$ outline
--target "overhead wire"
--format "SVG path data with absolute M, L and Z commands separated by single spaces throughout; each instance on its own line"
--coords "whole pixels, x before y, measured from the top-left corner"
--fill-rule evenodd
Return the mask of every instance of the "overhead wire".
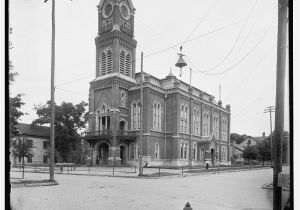
M 254 66 L 248 74 L 234 87 L 232 92 L 227 95 L 224 100 L 226 100 L 230 98 L 236 90 L 239 90 L 242 84 L 244 84 L 245 81 L 249 79 L 252 74 L 258 69 L 257 67 L 264 61 L 265 61 L 268 56 L 272 54 L 268 53 L 273 49 L 275 45 L 272 45 L 266 52 L 259 60 Z
M 203 71 L 201 72 L 209 72 L 214 70 L 224 63 L 232 53 L 236 46 L 238 42 L 239 41 L 243 31 L 249 20 L 250 16 L 251 16 L 258 1 L 259 0 L 256 0 L 250 10 L 246 18 L 246 20 L 242 26 L 233 44 L 231 48 L 228 52 L 223 58 L 222 60 L 215 65 L 211 67 L 210 67 Z
M 188 56 L 186 56 L 191 63 L 197 71 L 205 75 L 209 76 L 213 76 L 220 75 L 229 71 L 232 70 L 246 59 L 259 45 L 265 38 L 266 35 L 268 34 L 269 30 L 273 24 L 274 21 L 273 20 L 267 29 L 259 40 L 244 56 L 238 61 L 233 65 L 225 69 L 224 71 L 216 73 L 207 73 L 198 69 L 197 67 L 191 60 Z
M 186 38 L 184 41 L 184 42 L 190 39 L 190 38 L 198 28 L 204 21 L 208 16 L 211 11 L 216 5 L 219 0 L 215 0 L 213 4 L 212 5 L 202 17 L 200 20 L 200 21 L 192 31 Z

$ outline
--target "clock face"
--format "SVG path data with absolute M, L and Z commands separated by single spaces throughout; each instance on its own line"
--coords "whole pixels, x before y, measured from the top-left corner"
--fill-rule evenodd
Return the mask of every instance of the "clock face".
M 120 7 L 120 11 L 122 16 L 125 20 L 129 20 L 130 18 L 130 12 L 128 6 L 125 4 L 121 4 Z
M 113 8 L 112 4 L 109 3 L 105 5 L 102 12 L 104 18 L 107 18 L 112 14 Z

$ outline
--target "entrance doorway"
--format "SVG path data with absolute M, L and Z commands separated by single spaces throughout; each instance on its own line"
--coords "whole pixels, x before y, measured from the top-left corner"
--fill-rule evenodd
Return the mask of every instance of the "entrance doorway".
M 126 148 L 123 144 L 121 147 L 120 145 L 120 151 L 121 165 L 126 165 L 127 155 L 126 154 L 127 150 L 126 152 Z
M 96 164 L 99 165 L 106 165 L 107 163 L 107 162 L 109 155 L 109 145 L 106 143 L 101 143 L 98 148 L 98 155 L 96 160 Z

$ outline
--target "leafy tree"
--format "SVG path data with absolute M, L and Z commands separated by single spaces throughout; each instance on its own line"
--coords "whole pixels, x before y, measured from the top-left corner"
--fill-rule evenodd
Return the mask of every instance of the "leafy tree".
M 261 159 L 263 163 L 263 166 L 266 160 L 271 160 L 271 144 L 270 140 L 267 139 L 257 144 L 256 146 L 259 152 Z
M 55 105 L 55 118 L 54 122 L 55 130 L 55 148 L 60 155 L 63 161 L 76 161 L 80 160 L 81 151 L 80 146 L 80 133 L 86 128 L 87 116 L 86 109 L 87 103 L 84 102 L 74 105 L 71 103 L 66 102 L 62 102 L 61 105 Z M 32 124 L 40 124 L 38 125 L 50 124 L 51 110 L 51 102 L 49 101 L 44 105 L 35 106 L 36 114 L 38 115 L 38 119 L 34 120 Z
M 237 145 L 238 144 L 240 144 L 243 140 L 244 142 L 244 138 L 245 140 L 248 136 L 244 134 L 242 135 L 235 133 L 231 133 L 230 136 L 230 142 L 231 142 L 235 141 Z
M 23 168 L 22 178 L 24 178 L 24 159 L 25 157 L 30 158 L 34 157 L 33 156 L 33 154 L 32 147 L 33 149 L 32 142 L 27 139 L 26 137 L 22 137 L 18 136 L 18 137 L 11 139 L 10 144 L 11 142 L 11 151 L 12 155 L 16 158 L 20 158 L 22 160 L 22 164 Z
M 257 160 L 259 157 L 259 152 L 256 146 L 256 145 L 251 146 L 249 145 L 244 149 L 243 154 L 243 158 L 247 159 L 249 163 L 250 160 Z

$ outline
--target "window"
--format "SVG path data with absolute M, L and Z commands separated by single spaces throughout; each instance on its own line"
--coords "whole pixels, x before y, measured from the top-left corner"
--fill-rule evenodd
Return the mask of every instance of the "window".
M 123 91 L 121 91 L 121 107 L 126 107 L 126 93 Z
M 153 130 L 155 130 L 160 131 L 161 129 L 161 107 L 160 103 L 159 103 L 155 101 L 154 100 L 153 109 Z
M 130 152 L 130 159 L 134 159 L 135 149 L 135 148 L 134 144 L 130 144 L 130 150 L 129 148 Z
M 196 113 L 197 115 L 196 109 L 194 109 L 193 114 L 193 134 L 197 135 L 195 134 L 197 134 L 196 131 L 196 126 L 197 118 Z
M 203 160 L 204 160 L 205 156 L 205 151 L 203 147 L 201 149 L 200 159 Z
M 196 143 L 194 143 L 193 146 L 193 159 L 196 159 Z
M 131 76 L 131 58 L 129 52 L 126 56 L 126 76 Z
M 121 51 L 120 56 L 120 72 L 121 74 L 125 74 L 125 52 L 123 51 Z
M 208 111 L 204 111 L 203 114 L 203 136 L 209 136 L 210 132 L 210 120 L 209 113 Z
M 214 114 L 213 121 L 213 133 L 218 140 L 219 138 L 219 118 L 218 114 Z
M 183 148 L 184 150 L 183 146 L 184 148 L 184 143 L 182 142 L 181 141 L 180 148 L 180 158 L 183 159 Z
M 154 102 L 153 109 L 153 130 L 157 129 L 156 128 L 156 108 L 157 110 L 156 106 L 157 108 L 156 102 Z
M 99 59 L 101 68 L 101 72 L 103 76 L 104 75 L 108 73 L 111 73 L 112 71 L 112 64 L 113 66 L 112 57 L 112 51 L 109 49 L 107 48 L 103 50 L 101 54 L 101 59 Z
M 137 110 L 137 120 L 136 118 L 137 124 L 137 129 L 140 129 L 141 125 L 141 121 L 140 123 L 141 117 L 141 103 L 139 100 L 138 102 L 137 105 L 138 103 Z
M 180 132 L 183 132 L 184 116 L 184 107 L 185 106 L 181 105 L 180 118 Z
M 184 148 L 184 159 L 188 158 L 187 157 L 187 151 L 188 147 L 187 149 L 187 143 L 185 141 Z
M 228 136 L 227 138 L 228 133 L 227 135 L 228 131 L 228 127 L 227 129 L 228 126 L 226 117 L 222 117 L 222 139 L 223 141 L 227 141 Z
M 49 147 L 49 142 L 47 141 L 43 141 L 43 149 L 48 149 Z
M 188 110 L 187 106 L 185 106 L 184 115 L 184 133 L 188 133 Z
M 157 142 L 155 145 L 155 159 L 159 159 L 160 158 L 159 155 L 159 145 Z
M 32 163 L 32 157 L 27 157 L 27 163 Z
M 124 50 L 121 50 L 120 55 L 119 61 L 120 65 L 119 70 L 120 73 L 127 76 L 131 76 L 131 57 L 130 53 Z
M 31 140 L 27 140 L 27 146 L 30 148 L 34 147 L 33 146 L 33 141 Z
M 131 106 L 131 123 L 132 129 L 140 129 L 141 125 L 140 121 L 141 113 L 141 109 L 140 102 L 133 102 Z

